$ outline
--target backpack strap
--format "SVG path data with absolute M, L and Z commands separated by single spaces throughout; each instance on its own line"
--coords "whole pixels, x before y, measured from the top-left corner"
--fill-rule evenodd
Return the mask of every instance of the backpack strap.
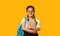
M 25 23 L 25 25 L 28 20 L 26 17 L 25 17 L 25 21 L 24 19 Z
M 24 36 L 24 31 L 22 29 L 22 24 L 20 24 L 18 25 L 17 36 Z M 27 18 L 24 18 L 24 22 L 26 23 L 27 22 Z

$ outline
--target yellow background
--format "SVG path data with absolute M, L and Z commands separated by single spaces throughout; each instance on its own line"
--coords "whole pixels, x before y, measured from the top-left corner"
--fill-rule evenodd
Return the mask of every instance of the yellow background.
M 29 5 L 33 5 L 34 6 L 36 10 L 35 15 L 41 22 L 40 27 L 41 25 L 41 29 L 42 30 L 38 31 L 39 36 L 60 36 L 60 1 L 58 0 L 0 0 L 0 36 L 16 36 L 17 32 L 17 28 L 19 23 L 21 22 L 22 18 L 24 18 L 26 15 L 26 7 Z

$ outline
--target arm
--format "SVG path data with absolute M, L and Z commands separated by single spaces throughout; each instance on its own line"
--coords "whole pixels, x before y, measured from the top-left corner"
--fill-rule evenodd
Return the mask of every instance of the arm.
M 41 29 L 38 27 L 37 26 L 35 30 L 38 31 Z
M 34 30 L 39 31 L 40 29 L 40 21 L 37 19 L 36 18 L 37 24 L 36 29 Z
M 28 32 L 30 33 L 34 33 L 37 32 L 28 28 L 26 28 L 26 26 L 24 22 L 22 24 L 22 28 L 23 30 Z

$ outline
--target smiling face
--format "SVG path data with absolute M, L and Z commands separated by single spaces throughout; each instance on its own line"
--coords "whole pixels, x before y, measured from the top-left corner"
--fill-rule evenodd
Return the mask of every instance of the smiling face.
M 27 14 L 30 18 L 31 17 L 34 15 L 34 9 L 31 7 L 27 9 Z

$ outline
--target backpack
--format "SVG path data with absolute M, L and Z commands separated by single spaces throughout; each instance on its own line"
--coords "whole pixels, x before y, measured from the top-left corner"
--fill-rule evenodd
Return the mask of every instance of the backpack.
M 22 24 L 20 24 L 18 25 L 17 36 L 24 36 L 24 31 L 22 29 Z M 23 18 L 26 20 L 24 20 L 26 24 L 27 18 Z

